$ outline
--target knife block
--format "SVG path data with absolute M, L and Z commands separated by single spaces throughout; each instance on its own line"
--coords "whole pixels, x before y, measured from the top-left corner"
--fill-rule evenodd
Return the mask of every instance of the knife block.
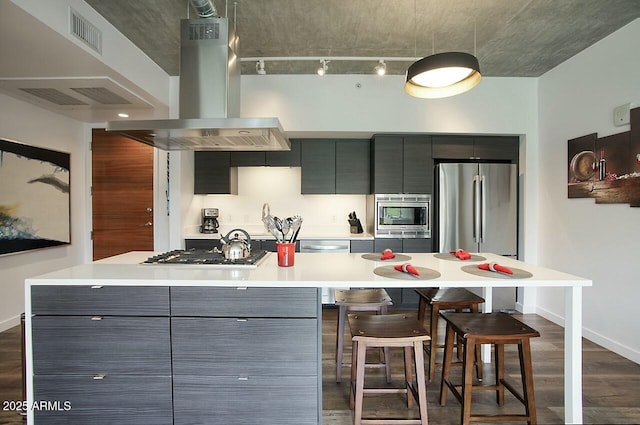
M 361 223 L 359 219 L 349 219 L 350 229 L 350 233 L 353 234 L 358 234 L 363 233 L 363 229 Z

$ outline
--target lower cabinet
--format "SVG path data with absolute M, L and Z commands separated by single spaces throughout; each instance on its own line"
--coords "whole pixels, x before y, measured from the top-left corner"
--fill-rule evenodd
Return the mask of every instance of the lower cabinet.
M 314 288 L 142 287 L 136 286 L 88 287 L 65 286 L 32 286 L 32 305 L 33 377 L 34 399 L 48 402 L 48 408 L 34 411 L 36 425 L 58 424 L 205 425 L 215 424 L 239 425 L 321 424 L 321 312 L 318 290 Z M 138 303 L 146 314 L 157 312 L 158 316 L 136 316 L 136 306 L 127 303 L 127 294 L 142 296 Z M 73 305 L 67 305 L 61 297 L 43 297 L 57 292 L 69 293 L 84 315 L 76 315 Z M 120 315 L 90 315 L 91 311 L 117 311 Z
M 405 239 L 389 238 L 375 238 L 374 245 L 375 252 L 380 252 L 388 248 L 395 252 L 400 252 L 408 254 L 413 253 L 419 253 L 432 252 L 432 239 L 410 238 Z M 392 299 L 393 303 L 393 308 L 406 309 L 414 309 L 418 307 L 419 297 L 413 288 L 385 288 Z
M 111 425 L 115 424 L 140 425 L 173 425 L 172 394 L 171 376 L 125 375 L 106 375 L 101 377 L 90 375 L 35 375 L 34 380 L 34 400 L 51 402 L 59 404 L 60 408 L 35 410 L 34 415 L 36 425 Z
M 210 425 L 214 424 L 237 425 L 263 424 L 268 425 L 316 425 L 321 423 L 318 418 L 319 406 L 317 396 L 318 376 L 249 376 L 245 377 L 227 376 L 175 376 L 174 381 L 174 405 L 175 425 Z

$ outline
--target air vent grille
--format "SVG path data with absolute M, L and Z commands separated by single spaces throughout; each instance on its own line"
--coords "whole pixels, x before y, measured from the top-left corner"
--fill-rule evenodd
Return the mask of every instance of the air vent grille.
M 65 106 L 82 105 L 87 105 L 87 103 L 81 101 L 60 91 L 56 89 L 50 88 L 20 88 L 20 90 L 47 101 L 53 103 L 57 105 Z
M 101 87 L 73 88 L 72 86 L 71 90 L 80 94 L 101 104 L 108 105 L 126 105 L 131 103 L 122 97 L 112 92 L 105 88 Z
M 70 13 L 70 32 L 99 54 L 101 54 L 102 49 L 102 32 L 95 26 L 71 8 Z
M 208 40 L 218 40 L 220 37 L 220 26 L 219 22 L 198 22 L 194 23 L 190 23 L 189 28 L 189 41 Z

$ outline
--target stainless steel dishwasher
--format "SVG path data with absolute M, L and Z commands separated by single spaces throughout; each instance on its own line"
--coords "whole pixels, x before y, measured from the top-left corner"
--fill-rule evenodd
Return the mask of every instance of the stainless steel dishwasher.
M 300 253 L 350 253 L 350 240 L 339 240 L 321 239 L 323 240 L 309 239 L 305 240 L 303 238 L 300 242 Z M 334 288 L 322 288 L 322 304 L 335 304 Z

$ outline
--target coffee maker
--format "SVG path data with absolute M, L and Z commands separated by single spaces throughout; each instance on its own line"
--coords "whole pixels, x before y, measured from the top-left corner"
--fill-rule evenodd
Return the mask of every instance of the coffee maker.
M 207 234 L 217 233 L 219 225 L 217 217 L 219 216 L 218 208 L 203 208 L 201 216 L 202 218 L 202 223 L 200 228 L 200 232 Z

